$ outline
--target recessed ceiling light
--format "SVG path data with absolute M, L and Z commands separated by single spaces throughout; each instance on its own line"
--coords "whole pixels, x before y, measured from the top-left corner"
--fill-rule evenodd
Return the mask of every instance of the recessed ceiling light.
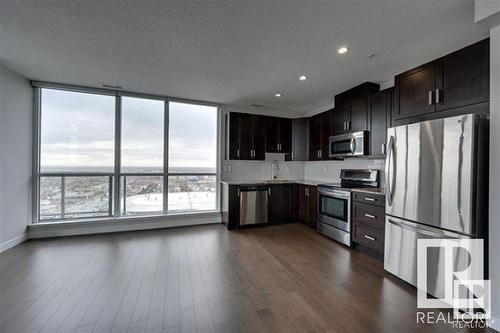
M 344 53 L 348 52 L 348 48 L 344 46 L 345 47 L 341 47 L 338 49 L 338 53 L 341 54 L 346 54 Z
M 308 78 L 304 75 L 303 75 L 299 77 L 299 80 L 303 81 L 307 79 Z
M 276 92 L 275 97 L 280 97 L 283 95 L 281 93 L 277 93 Z

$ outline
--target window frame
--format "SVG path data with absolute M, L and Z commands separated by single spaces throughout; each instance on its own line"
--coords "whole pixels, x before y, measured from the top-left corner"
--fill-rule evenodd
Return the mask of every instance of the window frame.
M 109 176 L 112 180 L 112 195 L 110 199 L 113 213 L 103 218 L 117 220 L 133 217 L 138 219 L 159 216 L 211 213 L 220 213 L 220 177 L 221 131 L 221 104 L 156 95 L 139 93 L 105 88 L 95 88 L 80 86 L 37 81 L 32 81 L 34 115 L 33 119 L 32 166 L 32 224 L 47 224 L 61 222 L 77 221 L 102 220 L 103 217 L 94 216 L 74 218 L 65 218 L 40 220 L 40 177 L 90 176 Z M 111 96 L 115 96 L 114 161 L 113 172 L 108 173 L 98 172 L 40 172 L 41 143 L 42 89 L 51 89 Z M 169 102 L 176 102 L 215 107 L 217 115 L 216 136 L 216 173 L 170 173 L 168 168 L 169 152 Z M 160 100 L 164 102 L 163 157 L 163 173 L 122 172 L 121 168 L 122 110 L 122 97 Z M 177 212 L 168 210 L 168 181 L 170 176 L 215 176 L 216 182 L 216 201 L 214 210 L 194 211 L 185 211 Z M 121 198 L 123 189 L 121 180 L 123 176 L 163 176 L 163 210 L 159 212 L 154 212 L 137 215 L 128 215 L 122 212 Z

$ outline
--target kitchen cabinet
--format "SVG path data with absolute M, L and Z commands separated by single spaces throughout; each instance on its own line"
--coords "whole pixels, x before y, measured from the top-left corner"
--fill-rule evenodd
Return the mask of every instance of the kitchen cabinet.
M 292 199 L 293 189 L 292 191 L 293 184 L 277 184 L 275 185 L 270 185 L 269 189 L 268 206 L 268 219 L 270 223 L 289 222 L 292 220 Z
M 299 184 L 296 186 L 297 190 L 297 198 L 296 213 L 295 215 L 297 220 L 301 223 L 312 228 L 316 229 L 317 217 L 317 186 Z
M 331 121 L 332 127 L 331 131 L 333 135 L 338 135 L 362 131 L 368 129 L 369 109 L 369 95 L 379 91 L 379 85 L 371 82 L 366 82 L 335 96 L 335 108 L 332 114 Z
M 259 115 L 239 113 L 231 112 L 225 116 L 230 119 L 225 121 L 226 126 L 226 157 L 235 160 L 265 160 L 265 134 L 264 117 Z
M 353 201 L 352 208 L 352 240 L 355 246 L 361 245 L 365 248 L 370 249 L 377 257 L 382 258 L 384 249 L 385 223 L 385 196 L 380 193 L 370 193 L 353 191 L 352 194 Z
M 265 117 L 266 137 L 266 152 L 273 153 L 282 153 L 291 154 L 292 144 L 292 121 L 291 119 L 275 117 Z
M 292 127 L 291 131 L 292 133 L 292 137 L 291 154 L 288 154 L 284 157 L 289 161 L 305 161 L 309 160 L 309 118 L 297 118 L 291 120 Z
M 428 119 L 436 112 L 457 109 L 455 115 L 469 112 L 465 107 L 489 101 L 489 39 L 486 39 L 411 70 L 398 75 L 395 78 L 394 104 L 393 111 L 393 121 L 421 116 L 418 121 Z M 445 116 L 450 116 L 455 114 L 449 113 Z
M 480 42 L 450 54 L 437 61 L 436 66 L 436 89 L 434 97 L 436 111 L 440 111 L 488 101 L 489 99 L 489 38 Z
M 370 96 L 369 103 L 370 107 L 369 115 L 368 128 L 370 131 L 370 153 L 369 157 L 374 158 L 385 158 L 386 150 L 386 138 L 387 128 L 390 127 L 390 122 L 393 92 L 393 88 L 389 88 Z
M 328 160 L 329 158 L 328 140 L 331 135 L 330 119 L 332 110 L 329 110 L 311 117 L 310 120 L 310 140 L 309 155 L 311 161 L 318 160 Z

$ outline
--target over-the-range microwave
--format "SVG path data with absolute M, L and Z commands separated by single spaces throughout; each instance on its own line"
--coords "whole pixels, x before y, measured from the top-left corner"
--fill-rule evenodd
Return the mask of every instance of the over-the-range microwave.
M 329 157 L 339 157 L 360 156 L 369 154 L 369 131 L 365 130 L 363 131 L 357 132 L 331 136 L 329 138 Z

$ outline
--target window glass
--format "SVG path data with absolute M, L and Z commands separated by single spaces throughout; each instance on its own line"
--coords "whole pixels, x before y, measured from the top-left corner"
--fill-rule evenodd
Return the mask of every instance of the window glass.
M 163 176 L 122 176 L 122 206 L 122 214 L 127 215 L 138 215 L 159 212 L 163 211 Z
M 163 172 L 164 111 L 165 101 L 138 98 L 122 97 L 122 125 L 121 164 L 122 172 L 159 173 Z
M 170 176 L 168 180 L 168 211 L 201 211 L 216 210 L 216 176 L 193 176 Z
M 169 173 L 216 173 L 217 145 L 217 107 L 175 102 L 169 102 Z
M 115 98 L 111 96 L 47 89 L 42 89 L 41 98 L 41 125 L 40 168 L 42 172 L 80 172 L 95 171 L 112 172 L 114 167 L 114 134 Z

